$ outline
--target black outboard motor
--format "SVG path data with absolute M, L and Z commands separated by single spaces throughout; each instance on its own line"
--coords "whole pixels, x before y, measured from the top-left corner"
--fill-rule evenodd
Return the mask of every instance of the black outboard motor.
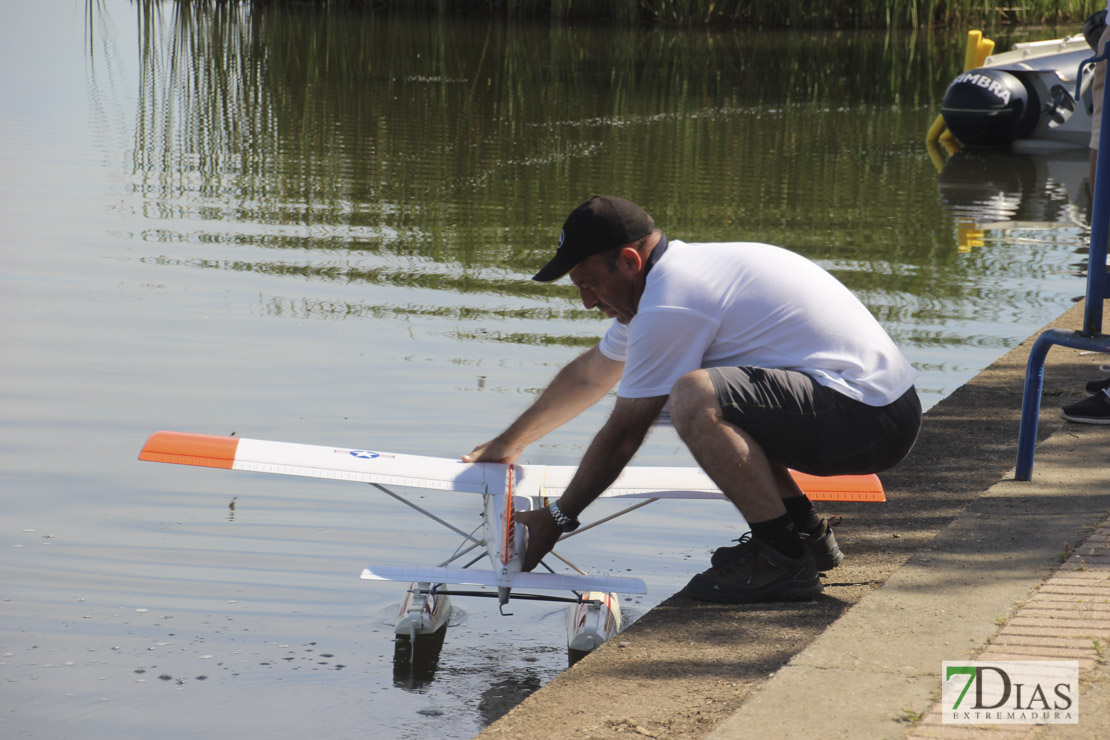
M 1036 126 L 1041 106 L 1036 94 L 1017 75 L 999 69 L 979 68 L 961 74 L 950 84 L 942 100 L 941 111 L 946 126 L 964 146 L 1005 146 L 1028 135 Z
M 1082 28 L 1082 32 L 1086 41 L 1093 51 L 1098 52 L 1098 42 L 1104 29 L 1106 28 L 1108 9 L 1102 9 L 1090 16 L 1085 22 Z

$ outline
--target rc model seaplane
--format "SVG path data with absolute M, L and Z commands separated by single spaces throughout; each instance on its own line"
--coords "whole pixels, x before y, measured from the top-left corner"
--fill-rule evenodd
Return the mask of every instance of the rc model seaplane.
M 436 566 L 374 565 L 362 570 L 362 580 L 409 582 L 395 625 L 396 636 L 413 641 L 443 631 L 451 614 L 450 596 L 484 596 L 497 598 L 502 611 L 511 598 L 571 602 L 568 617 L 568 647 L 571 653 L 591 651 L 620 631 L 619 594 L 646 594 L 647 588 L 639 578 L 586 573 L 555 552 L 551 553 L 574 572 L 558 572 L 543 562 L 544 573 L 522 571 L 528 530 L 516 519 L 516 512 L 543 506 L 562 495 L 575 471 L 575 467 L 525 464 L 467 463 L 450 459 L 219 436 L 162 431 L 151 435 L 139 455 L 139 460 L 365 483 L 413 508 L 462 537 L 462 544 L 444 561 Z M 718 489 L 700 469 L 691 467 L 628 467 L 602 497 L 641 500 L 637 503 L 561 537 L 562 541 L 659 499 L 725 499 Z M 481 495 L 482 523 L 470 533 L 456 527 L 392 489 L 400 487 Z M 875 475 L 818 477 L 792 472 L 800 487 L 814 501 L 885 501 L 881 483 Z M 550 592 L 569 592 L 572 596 L 552 596 Z M 459 590 L 456 586 L 477 587 L 483 590 Z

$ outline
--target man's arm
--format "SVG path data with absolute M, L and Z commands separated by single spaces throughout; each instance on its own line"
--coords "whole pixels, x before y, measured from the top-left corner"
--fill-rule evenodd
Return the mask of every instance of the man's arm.
M 568 487 L 558 501 L 559 509 L 570 517 L 577 518 L 581 512 L 612 484 L 640 447 L 649 430 L 666 403 L 667 396 L 634 399 L 618 398 L 611 416 L 592 441 Z M 528 526 L 529 535 L 528 547 L 523 568 L 529 571 L 553 548 L 561 533 L 548 509 L 519 513 L 517 518 Z
M 625 363 L 607 358 L 596 345 L 563 367 L 535 402 L 503 432 L 492 440 L 476 447 L 471 453 L 462 456 L 463 462 L 493 462 L 510 463 L 515 461 L 527 445 L 573 418 L 604 396 L 620 378 Z

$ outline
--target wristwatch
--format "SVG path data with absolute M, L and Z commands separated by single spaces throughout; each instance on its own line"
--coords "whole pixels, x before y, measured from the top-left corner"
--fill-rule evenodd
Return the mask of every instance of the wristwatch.
M 557 502 L 552 502 L 548 508 L 556 524 L 562 532 L 569 533 L 574 531 L 579 528 L 580 522 L 576 519 L 570 517 L 563 513 L 558 506 Z

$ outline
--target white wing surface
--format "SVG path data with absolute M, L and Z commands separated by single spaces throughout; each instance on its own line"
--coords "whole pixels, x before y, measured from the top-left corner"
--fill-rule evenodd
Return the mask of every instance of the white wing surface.
M 139 456 L 139 460 L 308 477 L 474 493 L 484 493 L 500 489 L 504 485 L 506 465 L 488 463 L 469 464 L 449 459 L 387 453 L 374 450 L 343 448 L 174 432 L 158 432 L 150 437 Z
M 494 463 L 465 463 L 452 459 L 390 453 L 375 451 L 163 431 L 152 434 L 139 456 L 140 460 L 348 481 L 484 494 L 503 490 L 507 466 Z M 706 474 L 696 467 L 627 467 L 603 496 L 633 498 L 724 498 Z M 811 499 L 829 501 L 885 501 L 885 495 L 876 475 L 819 477 L 793 472 L 794 479 Z M 556 498 L 566 489 L 576 470 L 574 466 L 517 465 L 515 495 Z

